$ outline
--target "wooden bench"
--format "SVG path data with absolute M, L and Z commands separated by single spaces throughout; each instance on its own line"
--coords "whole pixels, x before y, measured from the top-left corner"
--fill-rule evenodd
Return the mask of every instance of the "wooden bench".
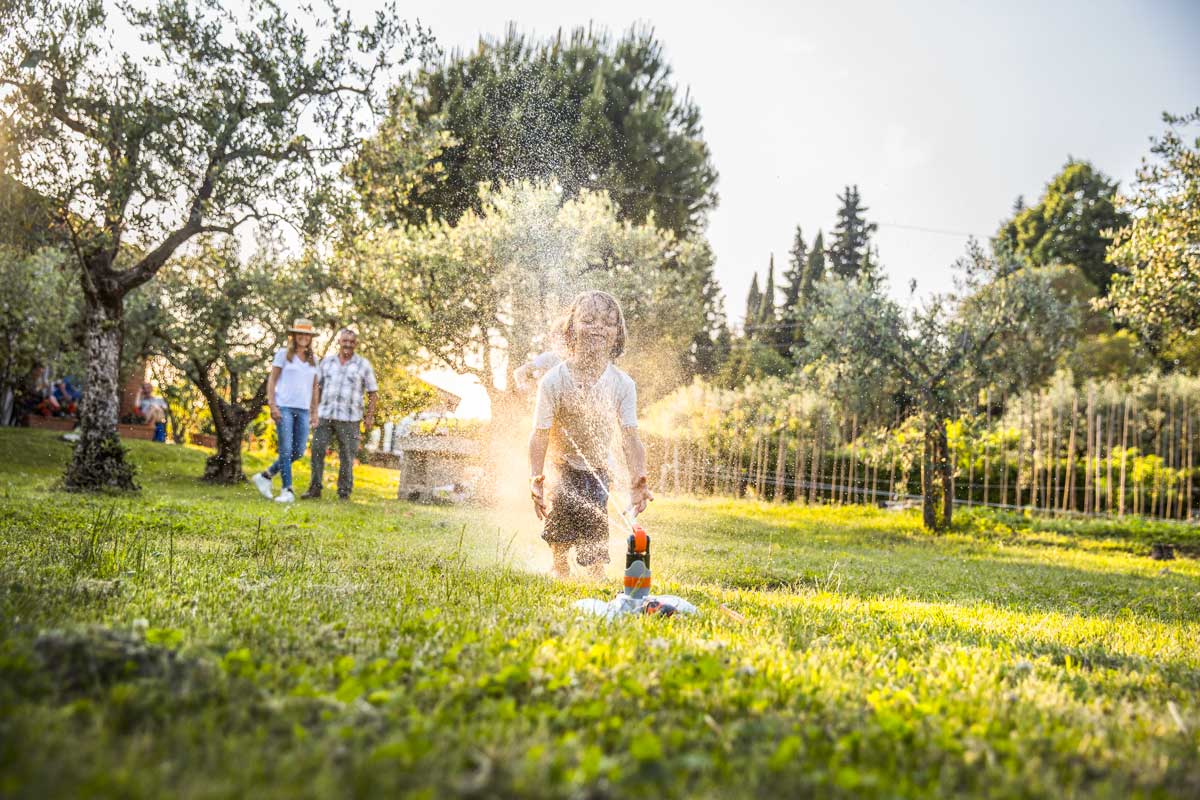
M 68 432 L 74 429 L 78 419 L 70 417 L 46 417 L 34 414 L 29 416 L 29 428 Z M 119 424 L 117 433 L 122 439 L 153 440 L 154 426 L 142 424 Z

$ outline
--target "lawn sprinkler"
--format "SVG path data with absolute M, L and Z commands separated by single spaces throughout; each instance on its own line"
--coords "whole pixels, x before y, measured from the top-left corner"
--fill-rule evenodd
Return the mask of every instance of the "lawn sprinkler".
M 641 524 L 633 517 L 632 532 L 628 537 L 628 550 L 626 554 L 626 565 L 624 577 L 624 593 L 637 600 L 648 597 L 651 584 L 650 557 L 650 538 Z M 633 510 L 632 505 L 628 510 L 632 516 Z
M 675 596 L 650 596 L 651 579 L 650 564 L 650 537 L 636 518 L 636 510 L 631 502 L 623 511 L 619 506 L 595 470 L 569 433 L 563 432 L 589 473 L 590 472 L 604 492 L 607 506 L 611 506 L 630 533 L 627 538 L 628 546 L 622 592 L 609 602 L 591 599 L 577 601 L 574 607 L 588 613 L 612 619 L 626 614 L 637 613 L 669 617 L 677 613 L 694 614 L 699 610 L 685 599 Z
M 610 602 L 596 599 L 579 600 L 575 604 L 576 608 L 587 613 L 611 619 L 628 614 L 642 614 L 650 616 L 669 617 L 679 614 L 690 615 L 698 612 L 696 606 L 683 598 L 672 595 L 651 595 L 650 545 L 652 539 L 636 517 L 632 504 L 622 513 L 618 508 L 617 513 L 631 532 L 627 539 L 626 566 L 623 579 L 623 590 Z

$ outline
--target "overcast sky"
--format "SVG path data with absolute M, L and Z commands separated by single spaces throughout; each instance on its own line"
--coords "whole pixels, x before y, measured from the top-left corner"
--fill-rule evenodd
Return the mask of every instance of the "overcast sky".
M 655 27 L 679 84 L 689 88 L 699 107 L 719 179 L 720 204 L 707 228 L 731 320 L 739 322 L 752 272 L 764 272 L 771 252 L 783 268 L 797 223 L 810 243 L 818 228 L 831 229 L 841 187 L 855 182 L 880 229 L 876 240 L 895 294 L 904 296 L 912 278 L 923 292 L 944 286 L 969 233 L 989 237 L 1019 194 L 1032 201 L 1069 156 L 1086 159 L 1124 184 L 1131 179 L 1164 110 L 1181 112 L 1200 105 L 1200 2 L 938 2 L 778 3 L 610 2 L 578 4 L 537 0 L 461 0 L 420 8 L 419 15 L 447 50 L 472 46 L 481 35 L 500 35 L 509 21 L 542 36 L 592 21 L 618 34 L 639 20 Z

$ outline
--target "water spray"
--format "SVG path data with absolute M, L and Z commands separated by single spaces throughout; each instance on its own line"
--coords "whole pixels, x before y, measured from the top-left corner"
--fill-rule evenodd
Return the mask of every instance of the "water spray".
M 596 481 L 605 495 L 606 507 L 610 505 L 631 532 L 627 539 L 628 546 L 624 579 L 624 593 L 635 600 L 642 600 L 649 596 L 651 584 L 650 559 L 650 538 L 644 528 L 637 520 L 637 512 L 632 502 L 622 511 L 606 485 L 569 432 L 564 429 L 562 432 L 587 470 Z

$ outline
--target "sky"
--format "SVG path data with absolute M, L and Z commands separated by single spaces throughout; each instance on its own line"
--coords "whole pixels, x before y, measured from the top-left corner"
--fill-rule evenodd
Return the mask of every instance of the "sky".
M 577 4 L 540 0 L 460 0 L 419 9 L 418 16 L 446 50 L 472 47 L 481 36 L 500 36 L 510 21 L 540 37 L 591 22 L 619 34 L 638 21 L 654 27 L 680 86 L 687 87 L 699 106 L 718 179 L 719 207 L 711 214 L 707 230 L 730 321 L 740 324 L 751 276 L 757 270 L 762 281 L 772 252 L 779 272 L 784 269 L 797 224 L 810 244 L 818 228 L 831 230 L 843 187 L 855 183 L 879 228 L 875 240 L 894 296 L 908 301 L 910 281 L 917 281 L 917 297 L 946 287 L 969 236 L 990 237 L 1020 195 L 1032 203 L 1069 157 L 1087 160 L 1126 187 L 1162 126 L 1162 111 L 1182 113 L 1200 104 L 1200 2 L 878 2 L 699 3 L 614 0 L 601 4 Z M 465 411 L 479 404 L 473 394 Z

